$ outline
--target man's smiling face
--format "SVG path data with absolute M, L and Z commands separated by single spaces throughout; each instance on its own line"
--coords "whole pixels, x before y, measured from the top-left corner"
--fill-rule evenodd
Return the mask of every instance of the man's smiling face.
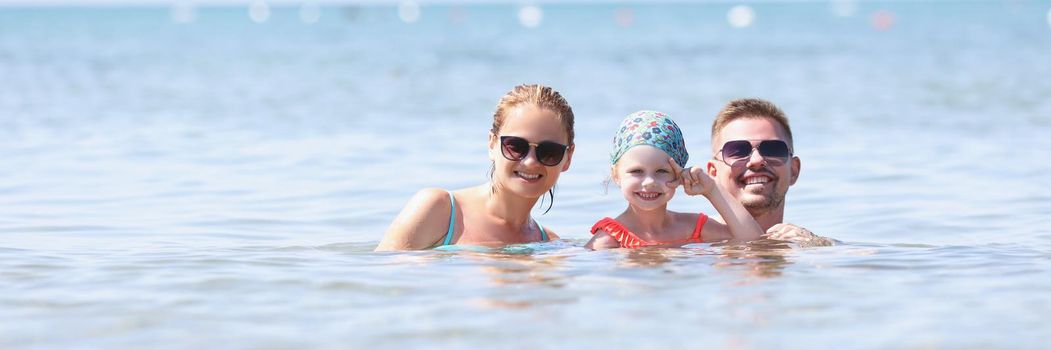
M 726 124 L 713 141 L 713 148 L 716 182 L 734 198 L 738 200 L 755 217 L 770 211 L 783 208 L 785 196 L 789 187 L 797 180 L 800 164 L 798 157 L 776 159 L 763 157 L 758 150 L 753 150 L 747 159 L 735 163 L 731 160 L 724 161 L 720 151 L 727 141 L 744 140 L 750 141 L 753 147 L 765 140 L 780 140 L 790 144 L 786 134 L 782 127 L 772 119 L 764 117 L 744 117 L 732 121 Z

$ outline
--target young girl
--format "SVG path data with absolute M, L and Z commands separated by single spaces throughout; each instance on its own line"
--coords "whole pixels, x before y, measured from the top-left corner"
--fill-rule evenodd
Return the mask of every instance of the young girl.
M 742 205 L 724 194 L 711 177 L 700 169 L 683 169 L 688 159 L 681 130 L 667 114 L 653 111 L 638 111 L 626 117 L 613 141 L 611 153 L 611 181 L 618 185 L 629 206 L 615 219 L 606 217 L 598 221 L 591 229 L 593 236 L 586 246 L 591 249 L 636 248 L 649 246 L 676 247 L 692 243 L 722 241 L 742 242 L 758 239 L 762 232 L 761 228 Z M 680 184 L 688 195 L 703 195 L 709 199 L 722 218 L 709 219 L 706 214 L 678 213 L 667 210 L 667 204 Z

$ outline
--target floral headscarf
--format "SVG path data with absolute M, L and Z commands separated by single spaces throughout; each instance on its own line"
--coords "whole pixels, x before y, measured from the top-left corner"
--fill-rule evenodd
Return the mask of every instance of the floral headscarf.
M 649 145 L 662 150 L 670 156 L 679 166 L 684 167 L 689 158 L 680 129 L 670 116 L 662 112 L 643 110 L 631 114 L 624 119 L 613 141 L 610 157 L 611 164 L 615 164 L 630 148 L 639 145 Z

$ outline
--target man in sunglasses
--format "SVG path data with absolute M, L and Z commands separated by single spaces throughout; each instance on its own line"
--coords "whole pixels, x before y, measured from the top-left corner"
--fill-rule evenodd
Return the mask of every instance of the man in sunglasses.
M 738 99 L 730 102 L 719 112 L 712 126 L 712 145 L 714 161 L 708 163 L 707 171 L 719 185 L 744 206 L 766 232 L 765 238 L 796 242 L 808 246 L 833 244 L 833 240 L 818 236 L 799 226 L 784 223 L 784 200 L 790 186 L 796 182 L 800 171 L 800 158 L 794 155 L 791 129 L 783 111 L 771 102 L 759 99 Z

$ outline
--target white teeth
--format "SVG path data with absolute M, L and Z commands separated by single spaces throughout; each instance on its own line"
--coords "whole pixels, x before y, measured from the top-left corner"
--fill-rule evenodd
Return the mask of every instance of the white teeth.
M 771 180 L 765 177 L 754 177 L 746 180 L 746 184 L 748 185 L 755 184 L 762 184 L 766 183 L 770 181 Z
M 540 176 L 540 174 L 528 174 L 520 172 L 516 172 L 516 174 L 525 179 L 530 180 L 538 179 Z
M 661 194 L 659 193 L 639 192 L 637 192 L 637 195 L 643 198 L 648 199 L 652 199 L 656 198 Z

